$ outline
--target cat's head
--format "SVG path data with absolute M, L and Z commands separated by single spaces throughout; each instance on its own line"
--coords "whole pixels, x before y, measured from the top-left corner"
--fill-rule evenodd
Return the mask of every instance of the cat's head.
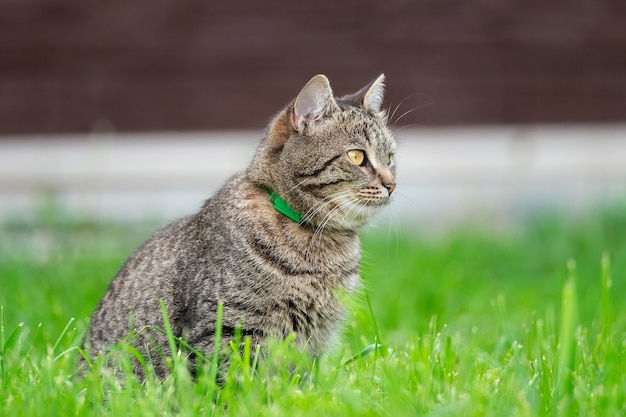
M 306 84 L 293 102 L 277 115 L 271 123 L 248 170 L 249 177 L 261 186 L 271 188 L 295 210 L 302 215 L 302 222 L 333 229 L 353 230 L 368 222 L 381 208 L 389 203 L 396 184 L 395 142 L 387 125 L 387 113 L 381 109 L 384 91 L 384 75 L 380 75 L 377 79 L 356 93 L 339 98 L 334 97 L 329 81 L 324 75 L 317 75 Z

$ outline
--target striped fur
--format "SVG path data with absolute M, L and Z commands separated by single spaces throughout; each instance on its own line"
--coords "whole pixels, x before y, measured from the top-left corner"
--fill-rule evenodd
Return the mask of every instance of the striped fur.
M 128 259 L 116 276 L 93 315 L 88 340 L 94 355 L 121 341 L 130 331 L 152 326 L 164 328 L 158 300 L 163 300 L 175 335 L 181 336 L 195 348 L 208 353 L 212 351 L 217 304 L 224 303 L 223 334 L 231 338 L 239 326 L 257 344 L 268 338 L 283 338 L 294 332 L 298 346 L 314 355 L 319 355 L 329 346 L 344 315 L 344 307 L 337 297 L 339 293 L 353 294 L 359 284 L 360 247 L 357 230 L 390 201 L 395 184 L 394 141 L 386 125 L 386 114 L 380 110 L 383 91 L 383 75 L 356 94 L 336 99 L 325 76 L 317 75 L 305 86 L 296 99 L 278 114 L 270 124 L 248 169 L 235 175 L 193 215 L 177 221 L 158 231 Z M 158 352 L 169 354 L 166 338 L 157 332 L 142 330 L 134 343 L 142 353 L 149 353 L 158 374 L 165 375 L 167 370 Z M 268 187 L 276 191 L 291 207 L 304 216 L 299 224 L 276 211 L 269 200 Z M 357 167 L 346 155 L 351 148 L 365 151 L 367 163 Z

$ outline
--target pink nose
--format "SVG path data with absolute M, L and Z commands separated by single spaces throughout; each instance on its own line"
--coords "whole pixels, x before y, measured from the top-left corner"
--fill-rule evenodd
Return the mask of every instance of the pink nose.
M 396 185 L 396 183 L 394 182 L 383 182 L 382 184 L 388 191 L 389 195 L 391 195 L 395 189 Z

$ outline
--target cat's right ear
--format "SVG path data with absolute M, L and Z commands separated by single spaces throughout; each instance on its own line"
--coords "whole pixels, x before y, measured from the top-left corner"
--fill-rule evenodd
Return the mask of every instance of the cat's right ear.
M 328 78 L 322 74 L 318 74 L 311 79 L 303 88 L 298 95 L 293 106 L 292 120 L 294 129 L 301 134 L 309 134 L 313 132 L 318 121 L 326 114 L 334 110 L 339 108 L 334 98 L 333 93 Z

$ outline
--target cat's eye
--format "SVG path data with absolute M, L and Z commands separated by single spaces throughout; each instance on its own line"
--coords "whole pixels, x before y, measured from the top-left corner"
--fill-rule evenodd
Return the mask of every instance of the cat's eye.
M 347 154 L 350 159 L 355 165 L 359 165 L 360 166 L 364 164 L 365 160 L 365 152 L 361 150 L 353 149 L 354 150 L 349 150 Z
M 387 159 L 386 161 L 387 165 L 391 165 L 392 160 L 393 156 L 392 153 L 390 153 L 387 155 Z

